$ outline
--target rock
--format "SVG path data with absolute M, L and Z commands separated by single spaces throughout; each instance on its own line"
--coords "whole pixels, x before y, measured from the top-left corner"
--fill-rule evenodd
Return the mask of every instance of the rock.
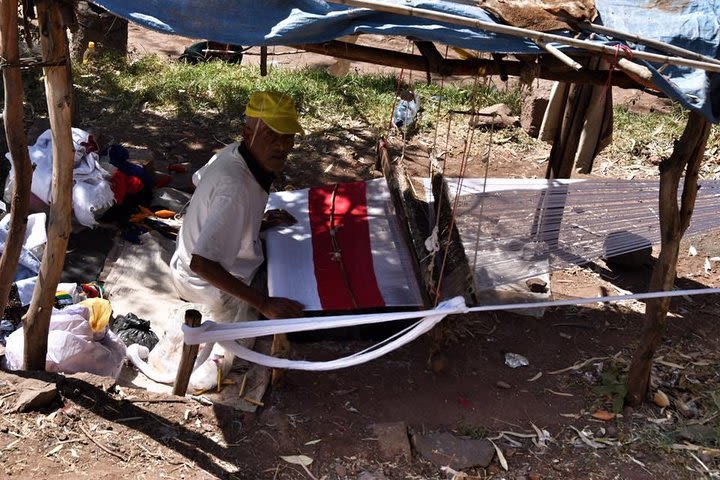
M 440 432 L 424 435 L 414 435 L 412 439 L 415 449 L 425 458 L 439 467 L 448 466 L 456 470 L 461 470 L 477 466 L 486 467 L 490 464 L 495 454 L 494 448 L 489 441 L 482 439 L 462 439 L 446 432 Z
M 547 282 L 539 278 L 531 278 L 526 281 L 526 285 L 531 292 L 538 293 L 547 293 L 548 289 L 547 286 Z
M 392 460 L 399 456 L 403 457 L 408 462 L 411 458 L 411 450 L 407 432 L 407 428 L 404 422 L 395 422 L 391 423 L 386 423 L 374 424 L 372 427 L 373 434 L 378 440 L 379 451 L 380 455 L 383 460 Z
M 471 127 L 478 128 L 505 128 L 515 126 L 518 122 L 518 118 L 512 115 L 511 108 L 504 104 L 496 104 L 482 109 L 472 116 L 469 123 Z
M 503 381 L 498 381 L 497 383 L 496 381 L 496 386 L 502 389 L 510 389 L 511 387 L 512 386 L 508 383 Z
M 686 440 L 692 443 L 702 445 L 712 445 L 716 440 L 716 433 L 714 427 L 711 425 L 688 425 L 678 429 L 678 430 L 674 432 L 674 436 L 681 440 Z
M 57 388 L 55 383 L 29 378 L 16 385 L 17 392 L 20 392 L 15 404 L 11 407 L 10 412 L 24 412 L 42 408 L 48 405 L 54 401 L 57 395 Z
M 543 89 L 534 89 L 531 93 L 525 96 L 522 100 L 521 106 L 520 125 L 526 131 L 528 135 L 534 138 L 538 137 L 546 109 L 549 102 L 550 91 Z
M 373 472 L 369 472 L 365 471 L 360 473 L 357 478 L 357 480 L 387 480 L 387 478 L 381 470 Z

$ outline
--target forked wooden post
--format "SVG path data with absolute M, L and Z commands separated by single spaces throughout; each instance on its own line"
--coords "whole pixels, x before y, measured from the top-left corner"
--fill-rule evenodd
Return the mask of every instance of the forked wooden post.
M 198 353 L 199 345 L 191 345 L 183 344 L 183 348 L 175 382 L 173 389 L 173 395 L 185 396 L 189 382 Z M 202 318 L 201 313 L 195 309 L 186 310 L 185 319 L 185 325 L 192 328 L 200 326 Z
M 32 169 L 29 157 L 27 138 L 24 130 L 23 113 L 23 103 L 24 93 L 19 64 L 18 25 L 17 3 L 8 1 L 0 3 L 0 54 L 7 64 L 3 69 L 4 91 L 4 110 L 3 114 L 6 140 L 12 158 L 14 181 L 14 189 L 10 207 L 11 211 L 10 229 L 0 262 L 0 316 L 4 312 L 22 248 L 28 218 Z
M 660 164 L 660 174 L 659 212 L 661 235 L 661 250 L 649 283 L 648 291 L 671 291 L 674 285 L 680 244 L 683 235 L 690 223 L 698 189 L 698 176 L 711 126 L 708 120 L 699 114 L 691 111 L 685 130 L 680 139 L 676 141 L 672 155 Z M 631 406 L 636 406 L 642 403 L 648 390 L 653 358 L 665 331 L 670 303 L 670 297 L 647 300 L 645 320 L 639 344 L 632 361 L 628 375 L 626 403 Z M 680 205 L 678 205 L 679 182 L 684 172 L 685 176 Z
M 68 80 L 69 60 L 66 56 L 67 39 L 58 1 L 36 0 L 36 5 L 41 41 L 43 61 L 57 66 L 44 67 L 45 87 L 50 124 L 52 132 L 53 150 L 51 192 L 51 202 L 47 230 L 48 241 L 42 261 L 38 280 L 24 324 L 24 369 L 29 370 L 44 370 L 47 350 L 47 340 L 51 313 L 55 298 L 55 293 L 65 259 L 68 240 L 71 232 L 72 200 L 72 189 L 74 152 L 71 131 L 71 110 L 72 86 Z

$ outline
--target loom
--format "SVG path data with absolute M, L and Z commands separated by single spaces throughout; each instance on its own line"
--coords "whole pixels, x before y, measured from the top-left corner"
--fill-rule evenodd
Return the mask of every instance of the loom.
M 661 240 L 657 212 L 658 180 L 550 180 L 489 178 L 479 179 L 447 179 L 445 185 L 451 201 L 458 197 L 455 225 L 472 278 L 471 291 L 482 292 L 561 269 L 643 249 Z M 267 237 L 269 294 L 275 296 L 286 296 L 303 302 L 310 311 L 338 311 L 422 307 L 421 282 L 413 272 L 410 246 L 405 239 L 384 178 L 370 181 L 271 194 L 269 208 L 285 208 L 299 220 L 296 225 L 269 232 Z M 701 233 L 720 227 L 720 181 L 702 181 L 688 234 Z M 425 180 L 425 200 L 439 211 L 428 180 Z M 426 255 L 433 253 L 432 239 L 428 239 Z M 448 233 L 440 231 L 439 245 Z M 333 201 L 336 209 L 332 220 Z M 335 244 L 329 240 L 335 234 Z

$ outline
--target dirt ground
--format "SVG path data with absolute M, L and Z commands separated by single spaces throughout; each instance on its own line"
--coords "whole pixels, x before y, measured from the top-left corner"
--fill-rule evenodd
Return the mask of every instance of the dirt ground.
M 550 309 L 539 319 L 502 312 L 448 317 L 443 345 L 444 369 L 427 364 L 431 341 L 425 337 L 380 359 L 358 367 L 325 373 L 289 372 L 281 385 L 270 387 L 257 414 L 243 413 L 217 405 L 116 387 L 92 377 L 58 379 L 59 398 L 40 412 L 4 414 L 0 417 L 0 476 L 7 478 L 118 478 L 359 479 L 608 479 L 707 478 L 719 470 L 717 424 L 720 358 L 717 325 L 720 295 L 673 299 L 667 330 L 653 373 L 653 390 L 660 388 L 670 397 L 671 406 L 662 408 L 650 402 L 635 410 L 627 408 L 608 421 L 591 416 L 612 408 L 612 373 L 626 371 L 642 327 L 644 304 L 632 301 L 617 305 L 601 304 Z M 150 151 L 158 165 L 186 161 L 198 167 L 235 134 L 215 132 L 207 120 L 180 123 L 148 112 L 139 118 L 120 118 L 115 124 L 95 126 L 109 139 Z M 278 189 L 373 177 L 374 139 L 361 124 L 349 123 L 345 135 L 326 136 L 311 134 L 300 144 Z M 402 423 L 410 436 L 445 431 L 469 438 L 493 438 L 501 454 L 486 468 L 469 468 L 456 475 L 428 461 L 413 448 L 411 457 L 384 455 L 385 440 L 372 427 L 384 423 Z M 630 271 L 613 270 L 600 262 L 552 274 L 553 298 L 570 298 L 646 291 L 652 264 Z M 720 239 L 717 232 L 686 240 L 681 249 L 677 288 L 720 287 L 720 263 L 714 262 L 706 272 L 704 259 L 720 256 Z M 540 143 L 520 144 L 495 138 L 490 176 L 543 177 L 549 147 Z M 132 27 L 130 45 L 136 54 L 155 53 L 175 57 L 189 41 Z M 363 349 L 367 341 L 293 343 L 291 358 L 330 359 Z M 15 400 L 22 377 L 0 371 L 0 407 L 5 413 Z M 295 66 L 332 64 L 325 56 L 292 54 L 276 58 L 278 64 Z M 629 93 L 623 100 L 646 109 L 662 109 L 666 103 Z M 505 353 L 517 353 L 529 358 L 529 366 L 513 369 L 505 364 Z M 409 151 L 424 152 L 433 134 L 414 136 Z M 306 468 L 280 457 L 303 454 L 313 460 Z M 700 439 L 686 434 L 688 428 L 710 427 L 711 436 Z M 623 177 L 623 166 L 608 162 L 603 174 Z M 462 147 L 463 131 L 455 132 L 449 150 L 456 153 Z M 377 71 L 374 66 L 353 65 L 360 72 Z M 423 174 L 423 161 L 409 168 Z M 643 172 L 648 176 L 657 168 L 649 165 Z M 535 427 L 549 436 L 542 442 Z M 694 256 L 688 255 L 690 244 L 699 252 Z M 484 166 L 477 164 L 474 173 L 481 174 Z

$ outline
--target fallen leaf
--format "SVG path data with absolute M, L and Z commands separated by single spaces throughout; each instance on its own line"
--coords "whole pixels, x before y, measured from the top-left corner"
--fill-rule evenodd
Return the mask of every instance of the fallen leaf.
M 47 453 L 46 454 L 45 456 L 48 457 L 57 453 L 63 448 L 63 445 L 61 444 L 56 446 Z
M 504 470 L 508 471 L 508 465 L 507 461 L 499 447 L 491 440 L 488 440 L 494 447 L 500 463 Z
M 668 407 L 670 403 L 669 399 L 665 393 L 660 390 L 659 390 L 655 393 L 654 398 L 654 403 L 658 406 L 662 408 Z
M 691 256 L 697 256 L 698 253 L 696 248 L 695 247 L 691 245 L 689 248 L 688 254 Z
M 311 465 L 313 463 L 313 459 L 305 455 L 293 455 L 289 456 L 280 456 L 280 458 L 289 463 L 298 465 L 307 466 Z
M 704 263 L 704 269 L 705 273 L 710 273 L 712 269 L 712 266 L 710 261 L 709 258 L 706 257 Z
M 309 445 L 313 445 L 318 443 L 322 441 L 321 439 L 314 439 L 316 440 L 312 440 L 305 443 L 304 445 L 308 446 Z
M 531 378 L 526 381 L 528 382 L 533 382 L 539 379 L 543 374 L 542 372 L 538 372 L 536 375 Z
M 604 421 L 608 421 L 613 420 L 616 416 L 616 414 L 605 410 L 598 410 L 592 414 L 592 417 L 596 419 Z
M 602 448 L 606 448 L 607 445 L 597 442 L 591 439 L 588 435 L 574 427 L 571 426 L 569 427 L 576 431 L 578 435 L 582 442 L 591 447 L 597 449 Z

